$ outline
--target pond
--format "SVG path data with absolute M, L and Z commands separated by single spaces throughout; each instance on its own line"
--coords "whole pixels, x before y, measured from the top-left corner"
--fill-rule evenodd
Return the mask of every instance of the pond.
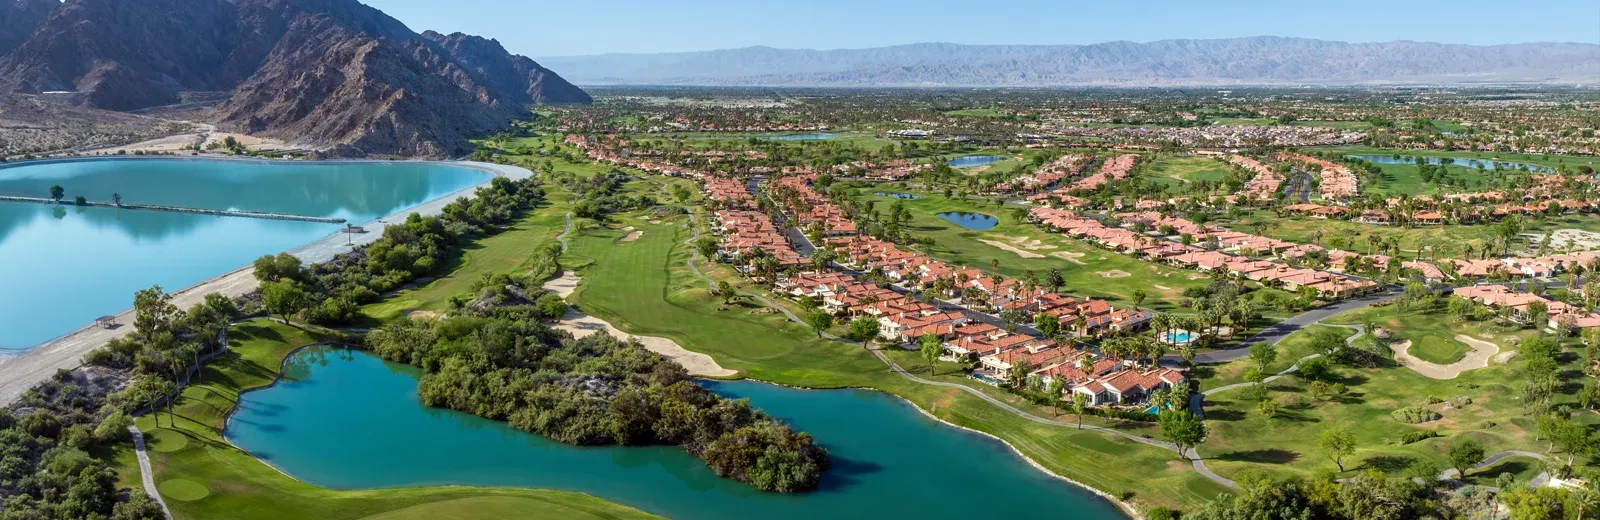
M 0 348 L 24 349 L 92 323 L 98 317 L 130 308 L 134 292 L 157 284 L 172 292 L 248 265 L 259 256 L 293 249 L 339 232 L 340 225 L 92 207 L 88 208 L 0 202 L 0 279 L 8 297 L 0 298 Z M 220 209 L 236 209 L 324 217 L 342 217 L 358 225 L 483 182 L 490 175 L 479 170 L 426 163 L 308 163 L 167 159 L 42 162 L 0 168 L 0 195 L 48 197 L 51 185 L 63 186 L 67 200 L 80 195 L 92 200 L 110 201 L 118 193 L 124 202 Z
M 823 140 L 830 140 L 838 138 L 841 134 L 833 133 L 807 133 L 805 134 L 795 134 L 774 136 L 764 137 L 764 139 L 788 141 Z
M 1475 159 L 1467 158 L 1455 158 L 1403 155 L 1397 159 L 1391 155 L 1350 155 L 1346 156 L 1378 164 L 1417 164 L 1416 160 L 1424 160 L 1429 164 L 1437 165 L 1446 164 L 1475 169 L 1493 170 L 1497 169 L 1508 170 L 1520 170 L 1525 167 L 1533 172 L 1552 173 L 1556 171 L 1552 168 L 1536 165 L 1511 162 Z
M 955 158 L 948 161 L 948 165 L 953 168 L 961 168 L 981 166 L 1003 161 L 1009 159 L 1009 157 L 992 155 L 968 155 Z
M 997 217 L 985 214 L 978 213 L 958 212 L 943 212 L 936 215 L 940 217 L 964 228 L 974 230 L 986 230 L 991 229 L 997 226 L 999 221 Z
M 858 390 L 800 390 L 753 382 L 702 382 L 724 396 L 741 398 L 813 436 L 830 451 L 834 464 L 817 492 L 795 495 L 761 493 L 744 484 L 717 477 L 703 462 L 674 447 L 573 447 L 465 413 L 425 407 L 417 401 L 418 369 L 386 362 L 363 352 L 321 348 L 296 353 L 283 383 L 245 395 L 225 434 L 230 441 L 297 479 L 333 489 L 366 489 L 448 484 L 552 488 L 580 491 L 673 518 L 783 519 L 848 518 L 1016 518 L 1043 515 L 1085 519 L 1124 519 L 1117 507 L 1086 491 L 1038 471 L 998 441 L 938 423 L 897 398 L 879 392 Z
M 899 192 L 883 192 L 875 192 L 874 195 L 882 197 L 886 197 L 905 200 L 909 200 L 922 199 L 921 195 Z

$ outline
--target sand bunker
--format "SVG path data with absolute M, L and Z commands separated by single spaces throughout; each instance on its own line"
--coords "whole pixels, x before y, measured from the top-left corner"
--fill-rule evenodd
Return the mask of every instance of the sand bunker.
M 1499 351 L 1499 345 L 1465 335 L 1458 335 L 1453 338 L 1471 347 L 1472 351 L 1459 361 L 1448 365 L 1440 365 L 1415 358 L 1407 354 L 1411 344 L 1409 340 L 1391 344 L 1390 348 L 1394 353 L 1396 361 L 1426 377 L 1442 380 L 1454 379 L 1465 371 L 1487 367 L 1490 361 Z
M 984 239 L 978 239 L 978 241 L 997 248 L 1016 254 L 1021 257 L 1028 259 L 1043 258 L 1044 255 L 1030 251 L 1024 250 L 1003 242 Z
M 1037 239 L 1030 239 L 1025 236 L 1018 236 L 1014 237 L 1008 236 L 1002 236 L 1011 243 L 1023 248 L 1030 250 L 1043 250 L 1054 249 L 1058 246 L 1043 243 Z
M 604 320 L 583 314 L 573 309 L 554 327 L 560 330 L 565 330 L 580 338 L 602 331 L 624 340 L 637 339 L 646 349 L 664 356 L 680 364 L 692 375 L 700 376 L 725 377 L 736 375 L 736 371 L 722 368 L 710 356 L 685 349 L 671 339 L 646 336 L 636 336 L 620 331 Z M 546 282 L 544 288 L 565 298 L 574 291 L 581 279 L 570 271 L 564 271 L 561 276 Z
M 1574 250 L 1589 250 L 1600 249 L 1600 233 L 1569 228 L 1560 229 L 1550 233 L 1550 249 L 1566 250 L 1570 242 Z M 1538 244 L 1544 239 L 1545 235 L 1533 234 L 1527 234 L 1530 244 Z
M 1172 288 L 1165 286 L 1157 284 L 1154 284 L 1153 287 L 1164 291 L 1170 291 L 1173 289 Z
M 643 235 L 643 231 L 634 231 L 620 239 L 620 242 L 625 243 L 633 242 L 639 239 Z
M 435 311 L 418 310 L 416 311 L 412 311 L 406 314 L 406 317 L 415 320 L 429 320 L 438 318 L 441 315 Z
M 1058 258 L 1081 265 L 1086 264 L 1079 259 L 1085 254 L 1065 251 L 1050 253 L 1050 256 Z
M 1118 270 L 1113 270 L 1109 271 L 1101 271 L 1096 273 L 1105 278 L 1119 278 L 1128 277 L 1132 275 L 1124 271 Z

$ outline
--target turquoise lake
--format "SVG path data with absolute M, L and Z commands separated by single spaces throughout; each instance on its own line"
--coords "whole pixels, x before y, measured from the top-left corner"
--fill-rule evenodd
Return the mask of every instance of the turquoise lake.
M 1548 173 L 1554 173 L 1554 168 L 1535 165 L 1527 165 L 1515 162 L 1485 160 L 1468 158 L 1447 158 L 1427 156 L 1410 156 L 1402 155 L 1398 159 L 1391 155 L 1349 155 L 1347 156 L 1378 164 L 1417 164 L 1418 159 L 1434 166 L 1444 164 L 1474 169 L 1493 170 L 1520 170 L 1525 168 L 1530 171 Z M 1446 159 L 1453 159 L 1447 163 Z
M 299 480 L 334 489 L 365 489 L 447 484 L 552 488 L 580 491 L 672 518 L 784 519 L 905 518 L 952 519 L 1054 517 L 1094 520 L 1126 518 L 1112 503 L 1034 469 L 1000 442 L 938 423 L 892 395 L 862 390 L 799 390 L 752 382 L 702 382 L 718 394 L 743 399 L 813 436 L 830 451 L 834 463 L 817 492 L 797 495 L 767 494 L 716 476 L 699 460 L 674 447 L 573 447 L 468 414 L 422 406 L 417 399 L 418 369 L 383 361 L 364 352 L 314 347 L 292 356 L 284 380 L 275 386 L 245 394 L 225 433 L 230 441 Z
M 134 292 L 158 284 L 168 291 L 176 291 L 249 264 L 258 256 L 290 250 L 339 232 L 341 225 L 143 211 L 0 202 L 0 267 L 0 284 L 8 295 L 0 300 L 0 349 L 24 349 L 92 323 L 95 318 L 130 308 Z M 360 224 L 478 184 L 489 178 L 488 173 L 473 169 L 424 163 L 304 163 L 168 159 L 138 159 L 39 163 L 0 168 L 0 195 L 48 197 L 50 185 L 62 185 L 69 200 L 78 195 L 107 202 L 120 193 L 124 202 L 257 211 L 341 218 Z
M 960 168 L 981 166 L 1010 159 L 1006 156 L 984 155 L 968 155 L 955 158 L 948 161 L 948 165 L 953 168 Z

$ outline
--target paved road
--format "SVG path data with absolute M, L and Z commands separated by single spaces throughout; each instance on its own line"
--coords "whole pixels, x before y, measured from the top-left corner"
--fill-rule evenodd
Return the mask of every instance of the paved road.
M 1192 412 L 1201 413 L 1200 407 L 1203 397 L 1231 390 L 1252 386 L 1254 384 L 1247 382 L 1223 386 L 1202 392 L 1191 397 L 1190 407 Z M 1265 384 L 1297 372 L 1301 364 L 1310 359 L 1321 357 L 1321 354 L 1313 354 L 1300 359 L 1292 366 L 1285 370 L 1264 379 Z M 1345 344 L 1349 346 L 1366 333 L 1362 325 L 1329 325 L 1352 329 L 1358 332 L 1346 340 Z
M 1246 339 L 1234 348 L 1209 352 L 1198 353 L 1195 358 L 1196 364 L 1208 364 L 1225 363 L 1244 358 L 1248 355 L 1248 345 L 1264 342 L 1275 345 L 1291 334 L 1335 315 L 1363 308 L 1372 304 L 1391 300 L 1402 295 L 1401 291 L 1390 290 L 1361 298 L 1341 301 L 1294 316 L 1268 327 Z M 1181 364 L 1182 360 L 1180 355 L 1170 354 L 1163 358 L 1163 364 L 1174 366 Z
M 113 315 L 120 326 L 111 329 L 90 325 L 41 344 L 16 357 L 0 361 L 0 406 L 13 402 L 28 389 L 52 376 L 57 370 L 78 368 L 83 355 L 113 339 L 122 337 L 133 332 L 132 308 Z M 366 233 L 356 235 L 337 233 L 290 251 L 307 264 L 324 262 L 357 246 L 368 244 L 382 237 L 384 228 L 391 223 L 403 222 L 409 214 L 438 215 L 444 206 L 458 198 L 471 198 L 479 184 L 407 209 L 363 225 Z M 171 294 L 172 303 L 184 309 L 201 302 L 206 294 L 218 293 L 231 297 L 241 296 L 255 290 L 256 283 L 249 265 Z M 534 173 L 521 167 L 471 162 L 450 162 L 441 164 L 472 167 L 514 179 L 530 178 Z

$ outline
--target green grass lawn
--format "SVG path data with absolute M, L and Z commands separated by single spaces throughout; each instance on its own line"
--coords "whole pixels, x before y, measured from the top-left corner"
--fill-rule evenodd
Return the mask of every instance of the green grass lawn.
M 1433 380 L 1401 366 L 1374 368 L 1337 367 L 1337 381 L 1350 387 L 1346 397 L 1327 401 L 1314 401 L 1307 392 L 1308 383 L 1297 376 L 1271 382 L 1271 397 L 1281 403 L 1295 394 L 1304 398 L 1306 406 L 1283 406 L 1276 418 L 1266 418 L 1246 390 L 1236 390 L 1207 397 L 1206 412 L 1211 435 L 1202 448 L 1209 458 L 1208 465 L 1223 475 L 1236 476 L 1251 470 L 1307 476 L 1318 470 L 1335 470 L 1334 464 L 1315 448 L 1315 439 L 1328 427 L 1341 426 L 1353 433 L 1359 442 L 1356 454 L 1345 461 L 1346 471 L 1377 469 L 1399 475 L 1429 465 L 1444 469 L 1448 447 L 1460 436 L 1469 436 L 1484 444 L 1489 453 L 1513 449 L 1541 452 L 1548 448 L 1548 442 L 1535 440 L 1532 417 L 1523 416 L 1518 397 L 1522 383 L 1520 358 L 1465 373 L 1453 380 Z M 1432 335 L 1470 333 L 1510 348 L 1512 337 L 1527 337 L 1532 331 L 1502 330 L 1487 324 L 1448 322 L 1441 316 L 1418 308 L 1400 312 L 1391 306 L 1357 311 L 1335 317 L 1331 322 L 1348 323 L 1374 322 L 1395 332 L 1399 339 L 1413 339 Z M 1444 419 L 1419 425 L 1403 424 L 1389 416 L 1394 409 L 1410 406 L 1423 406 L 1429 396 L 1446 400 L 1458 396 L 1471 397 L 1472 403 L 1456 410 L 1440 404 L 1425 405 L 1443 414 Z M 1426 429 L 1437 430 L 1444 436 L 1407 445 L 1397 443 L 1402 434 Z M 1294 351 L 1293 342 L 1315 332 L 1306 330 L 1287 338 L 1279 356 Z M 1562 358 L 1566 369 L 1577 370 L 1579 356 L 1570 352 Z M 1572 402 L 1574 389 L 1565 389 L 1555 397 L 1557 402 Z M 1579 414 L 1577 420 L 1594 424 L 1594 414 Z M 1524 469 L 1508 470 L 1522 474 Z
M 993 262 L 998 262 L 998 273 L 1011 277 L 1021 276 L 1028 269 L 1041 278 L 1052 268 L 1058 269 L 1066 281 L 1065 293 L 1107 299 L 1120 306 L 1131 306 L 1133 291 L 1142 290 L 1148 295 L 1142 306 L 1161 311 L 1176 311 L 1184 288 L 1204 286 L 1209 280 L 1198 278 L 1197 273 L 1158 265 L 1093 247 L 1058 234 L 1046 232 L 1033 225 L 1015 218 L 1012 207 L 959 198 L 948 198 L 932 193 L 919 193 L 923 198 L 903 201 L 912 216 L 910 227 L 914 236 L 933 239 L 934 245 L 917 247 L 931 256 L 952 265 L 969 265 L 992 271 Z M 998 217 L 1000 221 L 996 227 L 985 231 L 969 230 L 936 215 L 948 211 L 982 213 Z M 869 187 L 856 191 L 855 199 L 875 202 L 878 210 L 883 213 L 897 200 L 872 194 L 882 189 Z M 997 243 L 1023 252 L 1019 253 L 999 247 Z
M 1356 332 L 1352 329 L 1330 326 L 1314 325 L 1286 338 L 1277 344 L 1275 360 L 1267 365 L 1263 373 L 1268 376 L 1277 374 L 1291 367 L 1301 359 L 1314 353 L 1311 345 L 1313 337 L 1318 334 L 1336 334 L 1341 338 L 1348 338 Z M 1250 367 L 1256 366 L 1255 362 L 1249 359 L 1242 359 L 1228 363 L 1198 367 L 1191 373 L 1198 381 L 1202 391 L 1238 383 L 1246 382 L 1245 373 Z
M 466 294 L 472 284 L 487 275 L 511 272 L 525 267 L 537 249 L 560 233 L 564 226 L 565 205 L 553 204 L 555 199 L 565 195 L 552 193 L 552 204 L 531 211 L 508 229 L 465 246 L 463 254 L 448 276 L 441 277 L 412 290 L 405 290 L 382 301 L 364 306 L 359 311 L 363 316 L 379 322 L 385 322 L 400 318 L 414 312 L 438 312 L 447 309 L 451 298 Z
M 1219 182 L 1225 179 L 1230 173 L 1229 167 L 1220 160 L 1204 157 L 1187 157 L 1175 155 L 1161 155 L 1144 170 L 1144 174 L 1157 181 L 1168 185 L 1169 192 L 1176 194 L 1187 192 L 1191 183 L 1198 181 Z
M 999 436 L 1034 461 L 1056 473 L 1113 494 L 1133 491 L 1136 502 L 1173 507 L 1192 507 L 1222 490 L 1177 461 L 1175 454 L 1115 437 L 1030 422 L 960 391 L 917 384 L 890 373 L 882 363 L 856 345 L 818 339 L 809 329 L 747 302 L 725 305 L 706 290 L 704 282 L 692 276 L 685 263 L 691 250 L 681 244 L 692 235 L 681 216 L 658 225 L 634 225 L 645 233 L 636 241 L 624 244 L 617 241 L 625 233 L 606 227 L 587 227 L 572 238 L 572 247 L 562 264 L 577 267 L 584 281 L 570 300 L 584 311 L 607 320 L 630 333 L 668 337 L 691 350 L 707 353 L 723 366 L 743 371 L 746 377 L 787 385 L 823 388 L 855 387 L 874 388 L 898 395 L 943 420 Z M 1032 406 L 1019 398 L 957 376 L 953 365 L 944 365 L 936 378 L 968 385 L 1043 416 L 1054 415 L 1054 410 Z M 926 371 L 926 365 L 912 353 L 889 353 L 907 366 Z M 731 269 L 699 262 L 714 279 L 732 279 Z M 1147 425 L 1130 431 L 1155 433 Z
M 237 324 L 230 332 L 230 351 L 207 362 L 198 382 L 185 388 L 175 407 L 176 427 L 163 412 L 159 427 L 154 416 L 141 416 L 136 423 L 146 436 L 158 489 L 178 519 L 280 519 L 285 518 L 417 520 L 442 518 L 595 519 L 656 518 L 641 511 L 583 494 L 552 490 L 443 486 L 359 491 L 335 491 L 296 481 L 228 443 L 222 436 L 223 421 L 242 393 L 274 382 L 284 358 L 295 349 L 322 341 L 313 333 L 268 321 L 258 320 Z M 137 487 L 139 468 L 130 452 L 116 456 L 125 485 Z
M 1003 114 L 997 110 L 989 108 L 976 108 L 972 109 L 966 109 L 947 112 L 944 114 L 950 116 L 969 117 L 996 118 L 1005 117 L 1006 114 Z

